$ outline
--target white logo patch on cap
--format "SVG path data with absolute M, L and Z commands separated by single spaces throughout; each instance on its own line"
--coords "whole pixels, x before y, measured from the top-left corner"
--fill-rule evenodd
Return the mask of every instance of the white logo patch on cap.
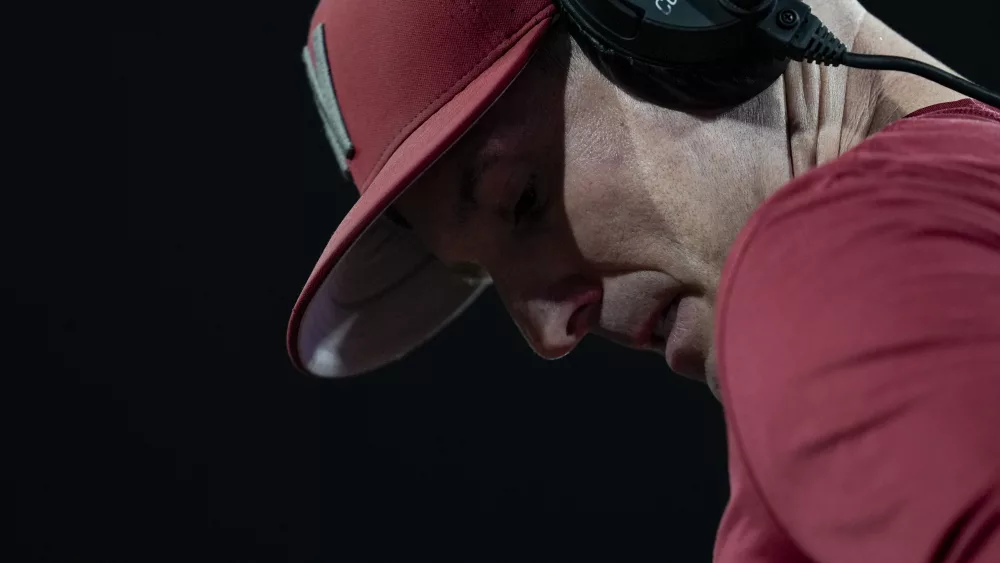
M 336 95 L 331 72 L 329 67 L 325 42 L 325 30 L 323 24 L 319 24 L 312 33 L 312 57 L 308 45 L 303 50 L 303 58 L 316 103 L 320 112 L 327 137 L 332 147 L 338 164 L 344 177 L 353 182 L 348 166 L 348 160 L 353 158 L 355 149 L 348 133 Z

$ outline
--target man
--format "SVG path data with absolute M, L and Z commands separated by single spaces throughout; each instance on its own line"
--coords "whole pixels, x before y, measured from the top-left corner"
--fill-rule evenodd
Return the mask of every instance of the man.
M 337 161 L 363 194 L 331 239 L 292 313 L 288 345 L 296 366 L 318 376 L 346 376 L 370 371 L 406 354 L 436 333 L 492 282 L 531 347 L 544 358 L 562 358 L 590 332 L 639 350 L 662 352 L 673 371 L 708 382 L 726 410 L 732 495 L 716 541 L 716 561 L 1000 561 L 1000 289 L 1000 111 L 915 76 L 792 63 L 780 79 L 751 101 L 718 113 L 676 111 L 634 96 L 595 67 L 548 0 L 395 3 L 372 6 L 362 0 L 322 0 L 314 18 L 305 59 Z M 850 0 L 811 3 L 818 17 L 855 52 L 902 56 L 939 64 Z

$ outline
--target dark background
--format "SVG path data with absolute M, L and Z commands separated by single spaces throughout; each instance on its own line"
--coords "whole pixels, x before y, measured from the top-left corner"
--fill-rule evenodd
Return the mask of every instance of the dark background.
M 5 459 L 14 500 L 16 558 L 27 561 L 345 561 L 642 560 L 707 562 L 728 491 L 722 411 L 704 387 L 671 375 L 659 358 L 628 353 L 591 339 L 565 360 L 547 363 L 533 356 L 492 292 L 414 356 L 374 375 L 344 381 L 309 379 L 292 370 L 284 351 L 286 317 L 326 240 L 356 195 L 335 182 L 336 170 L 309 93 L 300 58 L 315 0 L 277 2 L 145 3 L 114 15 L 102 62 L 115 63 L 93 135 L 72 135 L 77 145 L 104 134 L 113 140 L 103 151 L 111 164 L 106 175 L 84 177 L 36 196 L 60 235 L 43 253 L 10 228 L 5 316 L 10 332 L 5 394 L 14 415 Z M 989 0 L 949 3 L 908 0 L 867 0 L 868 9 L 957 71 L 994 89 L 1000 88 L 998 66 L 986 56 L 997 49 Z M 48 167 L 69 166 L 55 158 Z

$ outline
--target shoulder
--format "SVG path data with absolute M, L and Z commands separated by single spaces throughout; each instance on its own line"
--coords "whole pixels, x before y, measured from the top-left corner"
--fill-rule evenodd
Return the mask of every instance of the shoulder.
M 961 305 L 974 308 L 976 300 L 996 296 L 999 285 L 975 286 L 985 294 L 951 295 L 955 289 L 973 289 L 976 283 L 999 283 L 1000 253 L 1000 112 L 982 104 L 956 102 L 928 108 L 887 128 L 841 158 L 789 183 L 758 208 L 740 233 L 727 258 L 716 304 L 716 336 L 722 381 L 750 371 L 802 373 L 807 366 L 858 352 L 859 347 L 877 348 L 927 329 L 928 315 L 950 315 Z
M 1000 335 L 1000 157 L 1000 119 L 931 109 L 886 129 L 844 157 L 789 184 L 758 209 L 739 236 L 728 258 L 718 296 L 715 327 L 719 374 L 728 425 L 763 495 L 785 527 L 809 526 L 834 533 L 909 497 L 939 479 L 961 479 L 969 487 L 994 485 L 1000 450 L 992 429 L 1000 428 Z M 936 463 L 941 455 L 963 460 L 964 467 Z M 976 494 L 967 490 L 953 495 L 956 500 Z M 942 500 L 941 509 L 960 510 Z M 895 478 L 898 487 L 884 487 Z

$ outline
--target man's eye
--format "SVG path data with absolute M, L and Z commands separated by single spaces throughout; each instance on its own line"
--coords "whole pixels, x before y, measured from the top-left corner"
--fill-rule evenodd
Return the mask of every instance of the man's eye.
M 532 177 L 523 191 L 513 210 L 513 219 L 515 224 L 519 224 L 522 220 L 533 212 L 538 204 L 538 195 L 534 177 Z

